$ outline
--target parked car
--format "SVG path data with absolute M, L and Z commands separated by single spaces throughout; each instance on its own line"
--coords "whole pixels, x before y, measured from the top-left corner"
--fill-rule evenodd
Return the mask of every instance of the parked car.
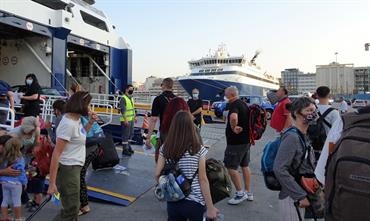
M 362 100 L 358 99 L 354 101 L 352 105 L 353 108 L 358 108 L 367 106 L 367 102 L 368 103 L 366 100 Z
M 272 114 L 276 106 L 277 105 L 272 105 L 266 98 L 262 96 L 252 95 L 239 95 L 240 99 L 244 101 L 248 104 L 257 104 L 259 105 L 266 110 L 267 114 L 267 118 L 268 120 L 271 119 Z M 212 108 L 214 111 L 216 116 L 220 118 L 223 116 L 223 113 L 226 108 L 226 104 L 228 104 L 224 101 L 220 101 L 222 102 L 215 102 L 212 104 Z

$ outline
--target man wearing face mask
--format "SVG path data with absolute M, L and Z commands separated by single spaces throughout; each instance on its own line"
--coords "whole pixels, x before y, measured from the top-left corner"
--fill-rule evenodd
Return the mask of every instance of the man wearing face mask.
M 253 201 L 253 195 L 251 191 L 251 172 L 249 168 L 250 156 L 249 121 L 249 111 L 245 103 L 239 99 L 239 94 L 238 90 L 234 85 L 225 89 L 225 99 L 228 103 L 229 112 L 227 117 L 226 136 L 227 145 L 224 156 L 224 162 L 236 190 L 235 196 L 228 200 L 228 204 L 235 205 L 239 204 L 245 200 Z M 243 183 L 240 176 L 238 168 L 241 167 L 243 178 Z
M 195 88 L 192 91 L 192 98 L 188 100 L 188 102 L 187 103 L 190 109 L 191 114 L 194 116 L 194 123 L 199 129 L 201 126 L 201 120 L 202 114 L 201 116 L 202 110 L 203 102 L 199 97 L 199 90 Z
M 134 102 L 132 98 L 132 95 L 134 91 L 134 89 L 133 85 L 129 84 L 130 85 L 127 85 L 125 89 L 125 93 L 122 97 L 120 101 L 120 107 L 121 115 L 120 120 L 122 128 L 122 147 L 123 145 L 122 155 L 131 156 L 134 152 L 131 147 L 129 143 L 129 139 L 131 138 L 134 128 L 135 114 L 135 109 Z

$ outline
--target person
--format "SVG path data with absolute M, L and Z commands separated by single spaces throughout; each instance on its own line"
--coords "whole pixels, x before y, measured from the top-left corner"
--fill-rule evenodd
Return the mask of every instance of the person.
M 310 145 L 309 139 L 307 135 L 308 126 L 317 118 L 315 103 L 311 98 L 305 97 L 301 97 L 294 101 L 289 108 L 297 130 L 297 132 L 289 131 L 282 136 L 280 146 L 274 162 L 273 170 L 282 188 L 279 194 L 279 202 L 280 220 L 284 221 L 288 220 L 293 221 L 298 221 L 299 219 L 294 203 L 298 202 L 300 217 L 304 216 L 304 208 L 309 206 L 310 204 L 308 200 L 306 191 L 296 181 L 298 176 L 302 174 L 314 174 L 313 167 L 315 160 L 313 149 Z
M 1 205 L 1 212 L 3 220 L 8 220 L 8 206 L 13 205 L 13 211 L 15 216 L 15 220 L 22 220 L 21 201 L 21 196 L 23 188 L 27 183 L 27 179 L 25 171 L 25 161 L 20 150 L 22 146 L 21 141 L 17 138 L 11 138 L 5 143 L 1 161 L 5 166 L 11 166 L 15 169 L 19 170 L 20 174 L 17 176 L 0 176 L 0 182 L 2 185 L 2 189 L 3 199 Z
M 339 99 L 340 103 L 339 110 L 341 114 L 343 114 L 347 112 L 348 112 L 348 105 L 344 98 L 345 97 L 340 97 L 340 101 Z
M 288 96 L 288 90 L 283 86 L 282 86 L 277 90 L 276 94 L 278 98 L 278 104 L 275 109 L 272 115 L 270 125 L 273 129 L 275 129 L 277 133 L 281 133 L 283 130 L 291 126 L 292 122 L 289 110 L 286 109 L 286 104 L 291 103 L 291 102 Z
M 52 126 L 51 122 L 45 124 L 45 127 L 52 142 L 54 145 L 56 142 L 56 129 L 58 126 L 65 112 L 65 107 L 66 103 L 64 100 L 60 99 L 59 99 L 55 101 L 54 102 L 52 106 L 55 117 L 54 124 L 54 126 Z
M 23 153 L 32 152 L 30 151 L 33 147 L 37 146 L 40 134 L 40 126 L 39 121 L 36 117 L 30 116 L 22 119 L 22 121 L 21 126 L 17 127 L 16 127 L 9 132 L 10 135 L 17 137 L 22 141 L 23 149 Z
M 135 107 L 134 102 L 132 97 L 134 90 L 134 86 L 130 84 L 126 86 L 124 94 L 120 100 L 120 111 L 121 113 L 120 120 L 122 128 L 122 156 L 131 156 L 134 152 L 128 140 L 132 137 L 134 129 L 135 117 Z
M 343 130 L 343 126 L 344 126 L 342 118 L 338 118 L 333 124 L 328 134 L 320 156 L 315 169 L 315 175 L 318 180 L 321 184 L 325 185 L 325 178 L 326 166 L 329 155 L 329 148 L 330 144 L 334 144 L 338 141 L 342 134 Z M 370 113 L 370 105 L 367 106 L 358 110 L 359 113 Z
M 200 128 L 201 128 L 202 116 L 203 100 L 199 98 L 199 90 L 195 88 L 192 91 L 192 98 L 187 101 L 187 103 L 194 118 L 194 122 L 197 127 Z
M 205 158 L 208 151 L 205 147 L 202 146 L 198 138 L 196 127 L 194 127 L 192 116 L 188 111 L 179 111 L 174 117 L 170 127 L 168 135 L 161 149 L 155 172 L 155 178 L 157 182 L 165 165 L 165 160 L 176 160 L 183 174 L 186 178 L 190 179 L 197 173 L 191 184 L 191 192 L 185 199 L 175 202 L 167 202 L 167 212 L 169 221 L 184 221 L 188 220 L 193 221 L 202 221 L 204 212 L 205 211 L 208 218 L 213 219 L 217 218 L 218 209 L 213 205 L 210 193 L 209 183 L 206 175 Z
M 186 111 L 190 112 L 189 107 L 184 99 L 179 97 L 176 97 L 170 101 L 166 107 L 161 126 L 161 136 L 163 140 L 165 140 L 169 131 L 173 118 L 178 111 Z
M 31 73 L 26 76 L 25 81 L 26 87 L 26 91 L 24 95 L 20 95 L 20 99 L 21 99 L 23 103 L 23 107 L 24 117 L 31 116 L 38 117 L 40 112 L 40 96 L 41 88 L 38 82 L 38 80 L 35 74 Z
M 88 201 L 86 178 L 87 171 L 92 161 L 98 157 L 100 149 L 99 147 L 100 143 L 105 136 L 103 131 L 99 125 L 95 122 L 91 123 L 88 116 L 81 116 L 82 123 L 84 128 L 87 133 L 86 138 L 86 155 L 85 162 L 81 170 L 80 177 L 80 208 L 78 216 L 85 215 L 91 211 Z M 98 137 L 95 137 L 96 134 L 94 134 L 94 129 L 99 131 Z M 97 118 L 94 113 L 90 112 L 93 118 Z
M 321 115 L 325 113 L 331 106 L 329 103 L 330 93 L 330 89 L 326 86 L 319 86 L 316 91 L 319 102 L 318 101 L 317 107 L 318 111 Z M 338 111 L 334 109 L 325 117 L 325 119 L 327 123 L 323 124 L 327 135 L 330 129 L 330 125 L 333 125 L 335 121 L 337 121 L 340 117 L 340 115 Z
M 249 120 L 249 112 L 246 105 L 239 98 L 239 93 L 237 87 L 232 86 L 225 89 L 225 97 L 228 104 L 228 108 L 229 112 L 227 117 L 226 134 L 226 140 L 227 146 L 224 155 L 224 162 L 225 166 L 228 170 L 228 172 L 235 187 L 236 191 L 235 195 L 228 201 L 229 204 L 234 205 L 239 204 L 245 200 L 253 201 L 254 197 L 251 191 L 251 172 L 249 167 L 250 157 Z M 242 182 L 238 170 L 239 165 L 241 167 L 243 176 L 244 188 L 242 186 Z
M 4 81 L 0 80 L 0 107 L 9 108 L 13 110 L 13 112 L 15 111 L 14 108 L 14 95 L 12 89 L 9 84 L 8 84 Z M 6 110 L 0 110 L 0 124 L 6 124 L 7 119 L 8 115 L 8 111 Z M 0 128 L 1 130 L 1 126 Z
M 87 92 L 83 91 L 79 91 L 71 96 L 66 105 L 66 113 L 63 117 L 56 131 L 57 138 L 51 161 L 48 194 L 53 194 L 60 193 L 62 208 L 63 206 L 61 213 L 54 217 L 53 221 L 64 221 L 77 220 L 80 207 L 80 176 L 82 167 L 85 163 L 86 149 L 85 145 L 86 139 L 86 132 L 81 122 L 81 116 L 89 116 L 89 121 L 90 127 L 96 119 L 89 111 L 89 105 L 92 99 L 91 95 Z
M 162 124 L 163 116 L 164 118 L 163 114 L 169 101 L 175 97 L 175 96 L 172 91 L 173 85 L 173 80 L 170 78 L 164 78 L 161 84 L 162 93 L 153 100 L 150 120 L 149 121 L 149 129 L 148 133 L 146 137 L 146 143 L 145 141 L 146 146 L 151 147 L 151 144 L 150 139 L 152 135 L 158 120 L 159 118 L 160 125 Z M 164 141 L 163 137 L 160 136 L 161 130 L 161 126 L 159 128 L 159 139 L 157 139 L 157 144 L 155 148 L 155 161 L 157 162 L 159 154 L 159 148 Z

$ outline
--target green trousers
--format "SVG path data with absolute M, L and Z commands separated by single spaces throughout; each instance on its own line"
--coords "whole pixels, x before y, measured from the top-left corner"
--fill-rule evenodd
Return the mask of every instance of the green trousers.
M 78 214 L 80 207 L 80 175 L 82 167 L 78 165 L 70 166 L 59 164 L 59 167 L 57 175 L 57 187 L 60 194 L 61 201 L 62 207 L 61 213 L 56 216 L 52 221 L 76 221 L 78 218 Z

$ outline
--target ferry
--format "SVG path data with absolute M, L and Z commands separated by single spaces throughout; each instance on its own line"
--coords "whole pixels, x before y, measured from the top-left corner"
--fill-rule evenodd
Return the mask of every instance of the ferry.
M 6 81 L 11 85 L 23 85 L 25 74 L 34 73 L 38 78 L 41 86 L 54 88 L 63 94 L 68 91 L 69 87 L 74 83 L 81 84 L 84 89 L 93 93 L 106 94 L 112 94 L 117 90 L 121 90 L 126 83 L 131 83 L 132 77 L 132 50 L 127 42 L 117 34 L 116 28 L 102 11 L 94 7 L 95 0 L 18 0 L 16 1 L 1 1 L 0 6 L 0 78 Z
M 37 77 L 41 86 L 58 91 L 59 95 L 42 94 L 43 100 L 41 117 L 45 120 L 49 120 L 53 117 L 52 104 L 56 99 L 67 98 L 69 89 L 72 84 L 78 84 L 85 90 L 89 91 L 93 96 L 92 107 L 105 121 L 104 128 L 111 128 L 111 131 L 117 131 L 117 136 L 120 136 L 120 127 L 118 106 L 120 97 L 115 92 L 123 89 L 125 85 L 132 82 L 132 50 L 128 42 L 117 33 L 117 29 L 103 12 L 94 6 L 95 0 L 25 0 L 7 1 L 1 0 L 0 5 L 0 78 L 13 86 L 24 85 L 25 76 L 29 73 L 34 73 Z M 11 123 L 10 128 L 15 124 Z
M 239 90 L 239 94 L 265 96 L 268 91 L 274 89 L 278 89 L 279 85 L 278 79 L 262 70 L 255 62 L 260 52 L 258 50 L 250 61 L 243 55 L 241 56 L 230 56 L 224 44 L 221 44 L 214 53 L 197 60 L 188 61 L 191 71 L 190 75 L 183 76 L 178 79 L 180 83 L 187 92 L 187 93 L 191 94 L 192 89 L 196 88 L 199 89 L 201 98 L 206 100 L 215 101 L 219 101 L 223 99 L 224 95 L 224 89 L 230 86 L 236 86 Z

